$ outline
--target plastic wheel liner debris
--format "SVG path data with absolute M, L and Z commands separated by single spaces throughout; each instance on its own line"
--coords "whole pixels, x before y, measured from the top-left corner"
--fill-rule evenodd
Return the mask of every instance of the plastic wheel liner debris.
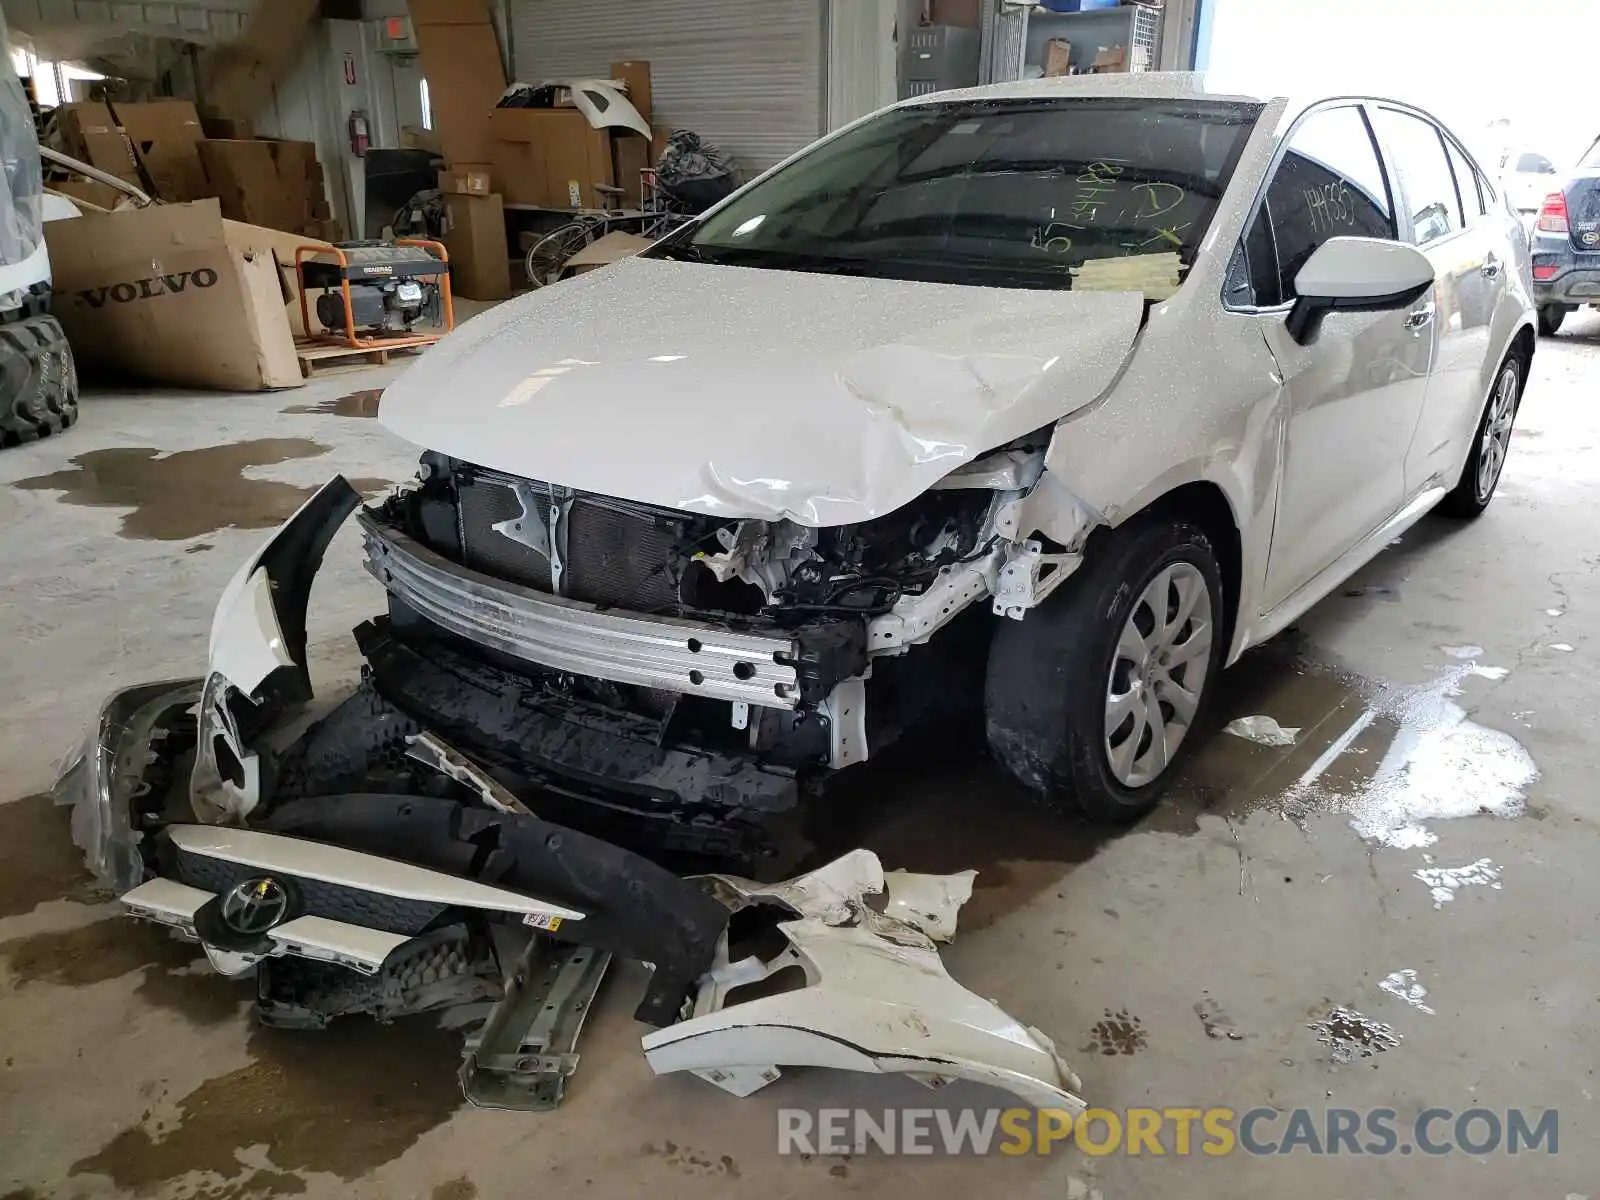
M 473 1102 L 538 1110 L 558 1103 L 578 1062 L 577 1033 L 613 956 L 638 960 L 652 968 L 634 1015 L 659 1031 L 645 1040 L 654 1070 L 693 1069 L 722 1082 L 795 1064 L 910 1074 L 930 1084 L 963 1077 L 1007 1087 L 1037 1103 L 1076 1105 L 1076 1081 L 1044 1038 L 945 975 L 932 939 L 949 940 L 974 873 L 940 877 L 884 872 L 865 850 L 784 884 L 759 885 L 728 874 L 693 874 L 691 865 L 757 858 L 720 789 L 734 788 L 746 809 L 788 811 L 796 776 L 661 746 L 635 758 L 611 744 L 659 736 L 606 711 L 508 686 L 509 670 L 445 637 L 417 638 L 390 614 L 355 631 L 369 668 L 352 692 L 312 721 L 305 629 L 310 586 L 331 537 L 360 501 L 342 477 L 323 487 L 241 567 L 218 603 L 206 677 L 129 688 L 110 698 L 56 785 L 58 801 L 73 804 L 72 830 L 97 878 L 118 893 L 128 912 L 197 942 L 220 975 L 255 977 L 258 1019 L 269 1025 L 313 1030 L 349 1013 L 382 1018 L 468 1005 L 462 1083 Z M 736 982 L 776 974 L 792 963 L 808 974 L 805 988 L 739 1004 Z M 753 916 L 777 926 L 790 949 L 767 965 L 737 954 Z M 601 760 L 636 782 L 577 794 L 575 782 Z M 719 835 L 675 840 L 670 833 L 715 811 Z M 363 527 L 382 528 L 381 511 L 366 509 Z

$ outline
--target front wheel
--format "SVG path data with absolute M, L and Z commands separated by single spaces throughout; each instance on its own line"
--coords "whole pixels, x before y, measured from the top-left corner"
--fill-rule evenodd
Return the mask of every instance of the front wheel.
M 1503 364 L 1485 407 L 1474 437 L 1473 447 L 1456 486 L 1439 504 L 1439 511 L 1444 515 L 1467 519 L 1475 518 L 1485 510 L 1495 494 L 1503 469 L 1523 388 L 1523 362 L 1514 353 Z
M 1208 698 L 1225 653 L 1224 599 L 1215 552 L 1206 531 L 1185 521 L 1151 517 L 1119 530 L 1060 592 L 1020 622 L 1003 622 L 991 649 L 986 692 L 986 724 L 991 749 L 1008 770 L 1046 806 L 1058 810 L 1076 809 L 1098 823 L 1126 823 L 1145 815 L 1159 802 Z
M 1558 333 L 1570 308 L 1561 304 L 1547 304 L 1537 309 L 1537 323 L 1539 336 L 1552 337 Z

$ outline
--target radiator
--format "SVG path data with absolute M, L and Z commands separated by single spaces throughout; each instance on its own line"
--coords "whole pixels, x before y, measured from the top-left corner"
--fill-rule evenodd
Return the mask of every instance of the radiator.
M 668 513 L 579 493 L 568 512 L 562 595 L 648 613 L 676 605 L 676 582 L 672 568 L 687 523 Z M 536 550 L 493 529 L 496 523 L 518 520 L 524 514 L 510 478 L 481 471 L 458 475 L 458 520 L 465 565 L 489 575 L 547 592 L 552 591 L 549 561 Z M 547 484 L 532 482 L 536 494 L 548 495 Z

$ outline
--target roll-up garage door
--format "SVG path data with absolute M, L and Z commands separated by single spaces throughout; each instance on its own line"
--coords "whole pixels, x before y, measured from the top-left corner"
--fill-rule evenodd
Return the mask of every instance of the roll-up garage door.
M 693 130 L 732 156 L 747 173 L 769 166 L 817 137 L 823 131 L 823 0 L 651 0 L 647 3 L 597 3 L 593 0 L 508 0 L 516 79 L 533 84 L 556 78 L 605 76 L 612 61 L 643 59 L 651 62 L 654 124 Z

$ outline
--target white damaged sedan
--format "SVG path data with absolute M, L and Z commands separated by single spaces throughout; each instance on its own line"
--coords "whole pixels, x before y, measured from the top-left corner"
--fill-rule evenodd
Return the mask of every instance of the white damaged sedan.
M 861 897 L 897 886 L 868 864 L 832 918 L 747 880 L 771 857 L 773 821 L 934 715 L 982 724 L 997 759 L 1045 803 L 1112 822 L 1136 819 L 1159 800 L 1225 665 L 1287 625 L 1430 509 L 1472 518 L 1493 499 L 1535 346 L 1528 252 L 1515 217 L 1456 138 L 1422 111 L 1384 100 L 1291 101 L 1215 94 L 1195 75 L 1054 78 L 922 97 L 871 115 L 803 151 L 638 257 L 500 306 L 439 343 L 384 394 L 379 420 L 425 450 L 416 480 L 358 514 L 368 568 L 387 592 L 387 610 L 355 631 L 368 668 L 355 691 L 308 727 L 304 621 L 310 584 L 330 536 L 360 503 L 343 479 L 331 482 L 242 567 L 217 609 L 206 678 L 114 696 L 71 783 L 79 841 L 134 911 L 197 938 L 223 971 L 257 970 L 262 1018 L 306 1026 L 357 1010 L 385 1016 L 493 994 L 549 942 L 653 963 L 643 1003 L 651 1062 L 747 1091 L 787 1061 L 1000 1081 L 1027 1096 L 1074 1100 L 1075 1080 L 1045 1038 L 945 979 L 917 1023 L 949 1032 L 950 1045 L 904 1043 L 905 980 L 937 970 L 929 931 L 878 922 Z M 780 956 L 742 958 L 729 916 L 755 903 L 788 915 Z M 509 983 L 470 1068 L 493 1075 L 491 1048 L 531 1001 Z M 792 996 L 735 1003 L 732 982 L 767 980 L 788 963 L 802 968 Z M 163 793 L 150 772 L 192 744 L 192 786 Z M 592 994 L 593 959 L 567 964 L 566 997 Z M 841 967 L 858 956 L 898 962 L 899 973 Z M 557 1076 L 566 1062 L 550 1037 L 538 1061 Z M 918 891 L 956 885 L 913 876 Z

